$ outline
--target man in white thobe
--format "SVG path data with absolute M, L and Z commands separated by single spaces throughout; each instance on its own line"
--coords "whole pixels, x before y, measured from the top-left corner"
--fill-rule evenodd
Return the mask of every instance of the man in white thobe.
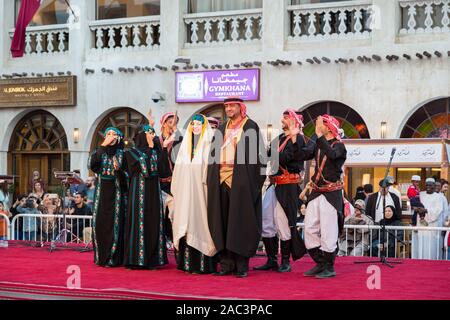
M 426 181 L 426 191 L 420 192 L 420 201 L 424 206 L 425 210 L 423 214 L 418 215 L 417 220 L 417 226 L 422 227 L 440 227 L 441 215 L 444 215 L 444 207 L 441 195 L 435 192 L 435 180 L 429 177 Z M 419 259 L 428 259 L 435 260 L 441 258 L 441 232 L 439 231 L 419 230 L 414 233 L 413 240 L 412 258 Z

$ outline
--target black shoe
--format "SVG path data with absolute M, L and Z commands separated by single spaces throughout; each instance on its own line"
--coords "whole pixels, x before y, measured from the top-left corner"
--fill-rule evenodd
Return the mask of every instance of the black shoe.
M 248 276 L 248 273 L 246 272 L 236 272 L 236 274 L 235 274 L 237 278 L 244 278 Z
M 324 268 L 325 268 L 324 264 L 318 264 L 309 270 L 303 273 L 303 275 L 307 277 L 311 277 L 315 276 L 320 273 L 323 272 Z
M 277 271 L 280 272 L 289 272 L 291 271 L 291 267 L 289 262 L 290 256 L 290 244 L 291 246 L 290 240 L 286 241 L 281 241 L 281 245 L 282 263 L 280 267 L 279 267 Z
M 217 272 L 213 273 L 213 275 L 218 276 L 223 276 L 230 275 L 233 273 L 230 271 L 219 271 L 221 272 Z
M 263 241 L 267 257 L 267 262 L 263 265 L 254 267 L 253 270 L 267 271 L 268 270 L 277 270 L 278 268 L 277 258 L 278 250 L 278 240 L 277 236 L 272 238 L 264 238 L 262 239 Z
M 324 267 L 323 271 L 315 275 L 317 276 L 314 277 L 321 279 L 335 277 L 336 275 L 334 268 L 335 253 L 323 252 L 324 260 L 325 260 Z
M 279 266 L 278 265 L 277 261 L 271 258 L 268 258 L 266 263 L 264 265 L 253 267 L 253 270 L 263 271 L 274 270 L 274 271 L 278 269 Z
M 308 252 L 311 257 L 316 263 L 316 265 L 312 268 L 304 273 L 303 275 L 307 277 L 312 277 L 324 271 L 325 267 L 325 262 L 322 251 L 318 248 L 312 248 L 314 249 L 309 249 Z
M 277 271 L 282 273 L 287 272 L 291 272 L 292 270 L 291 266 L 289 262 L 289 258 L 288 257 L 286 262 L 285 260 L 278 269 Z

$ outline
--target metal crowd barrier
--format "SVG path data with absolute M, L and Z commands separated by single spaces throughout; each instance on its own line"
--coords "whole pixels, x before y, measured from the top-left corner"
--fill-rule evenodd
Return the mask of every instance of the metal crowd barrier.
M 360 256 L 381 257 L 381 243 L 384 239 L 387 258 L 405 258 L 439 260 L 450 260 L 449 250 L 447 244 L 450 227 L 428 227 L 406 226 L 386 226 L 386 235 L 383 236 L 380 225 L 344 225 L 344 230 L 339 240 L 339 256 Z M 88 216 L 40 214 L 18 214 L 10 222 L 7 216 L 0 214 L 0 219 L 6 220 L 6 238 L 12 240 L 18 240 L 44 242 L 59 240 L 68 243 L 81 243 L 88 244 L 92 239 L 92 216 Z M 298 229 L 304 234 L 304 224 L 299 222 Z
M 43 242 L 61 241 L 65 243 L 82 243 L 87 244 L 91 242 L 92 238 L 92 216 L 67 215 L 59 214 L 56 215 L 52 214 L 18 214 L 11 220 L 11 240 L 35 241 L 45 243 Z
M 391 258 L 403 258 L 438 260 L 450 260 L 449 248 L 447 244 L 450 227 L 428 227 L 406 226 L 386 226 L 386 235 L 383 235 L 380 225 L 344 225 L 344 229 L 339 240 L 339 256 L 358 256 L 381 257 L 381 244 L 384 239 L 386 257 Z M 303 222 L 296 225 L 303 232 L 304 226 Z
M 1 223 L 0 224 L 0 239 L 1 241 L 4 237 L 5 239 L 3 240 L 10 240 L 10 221 L 7 215 L 0 213 L 0 222 L 3 222 Z

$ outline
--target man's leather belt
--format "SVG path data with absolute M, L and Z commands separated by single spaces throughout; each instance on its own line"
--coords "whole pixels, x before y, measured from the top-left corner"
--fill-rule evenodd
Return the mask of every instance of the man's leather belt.
M 172 181 L 172 177 L 168 177 L 166 178 L 160 178 L 160 182 L 163 183 L 171 183 Z
M 283 173 L 283 174 L 276 176 L 271 176 L 270 179 L 271 183 L 274 183 L 278 185 L 289 184 L 296 184 L 300 183 L 300 175 L 297 173 Z
M 331 192 L 339 190 L 341 190 L 345 187 L 344 186 L 342 181 L 337 181 L 337 182 L 325 184 L 326 185 L 317 186 L 314 182 L 313 185 L 312 190 L 316 192 L 324 193 Z

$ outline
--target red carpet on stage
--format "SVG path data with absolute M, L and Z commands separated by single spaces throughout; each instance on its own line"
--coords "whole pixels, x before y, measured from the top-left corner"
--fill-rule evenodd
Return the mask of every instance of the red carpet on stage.
M 400 299 L 405 300 L 428 299 L 450 299 L 450 261 L 402 260 L 404 264 L 398 265 L 393 269 L 377 264 L 381 268 L 380 289 L 368 289 L 367 282 L 372 273 L 366 269 L 372 264 L 353 264 L 354 261 L 369 258 L 337 257 L 336 262 L 337 278 L 330 279 L 304 278 L 302 273 L 313 266 L 312 260 L 307 257 L 293 263 L 293 271 L 289 273 L 250 271 L 248 278 L 239 279 L 232 276 L 220 277 L 209 275 L 192 275 L 176 270 L 172 254 L 170 265 L 159 270 L 130 270 L 123 268 L 102 268 L 94 265 L 92 252 L 84 253 L 66 249 L 59 249 L 51 254 L 47 248 L 24 247 L 13 243 L 8 249 L 0 249 L 0 299 L 268 299 L 272 300 L 285 299 L 293 300 L 302 299 L 332 299 L 337 300 L 360 299 Z M 67 273 L 68 266 L 78 266 L 80 271 L 80 289 L 67 289 L 67 282 L 72 273 Z M 251 266 L 262 263 L 266 260 L 261 257 L 251 258 Z

